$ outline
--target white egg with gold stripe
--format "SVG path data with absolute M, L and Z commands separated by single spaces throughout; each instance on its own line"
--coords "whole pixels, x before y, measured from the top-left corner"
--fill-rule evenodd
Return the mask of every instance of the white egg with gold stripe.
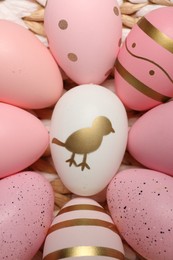
M 65 205 L 54 219 L 50 228 L 44 244 L 43 260 L 55 260 L 59 259 L 78 260 L 85 260 L 89 259 L 96 260 L 102 260 L 106 259 L 111 260 L 115 259 L 120 260 L 124 260 L 124 250 L 122 242 L 117 229 L 112 220 L 103 207 L 98 203 L 92 199 L 86 198 L 75 198 L 66 203 Z

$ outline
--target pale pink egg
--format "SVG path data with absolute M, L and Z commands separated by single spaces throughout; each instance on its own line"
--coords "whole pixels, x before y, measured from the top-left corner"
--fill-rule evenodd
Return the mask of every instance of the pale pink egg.
M 173 109 L 173 100 L 165 104 L 162 104 L 150 110 L 137 119 L 135 123 L 131 126 L 128 137 L 127 148 L 129 152 L 135 159 L 146 167 L 155 170 L 160 171 L 173 176 L 173 160 L 172 156 L 173 146 L 173 137 L 172 139 L 173 127 L 172 113 Z
M 13 22 L 5 20 L 0 20 L 0 33 L 1 37 L 0 46 L 0 101 L 25 108 L 37 109 L 54 105 L 61 95 L 63 85 L 60 71 L 55 61 L 50 52 L 43 43 L 40 42 L 35 35 L 25 28 Z
M 1 121 L 0 134 L 0 178 L 7 176 L 20 171 L 29 166 L 37 160 L 45 151 L 49 143 L 49 135 L 47 130 L 41 121 L 36 117 L 30 113 L 20 108 L 4 103 L 0 103 L 0 117 Z
M 173 97 L 173 72 L 172 68 L 173 60 L 173 26 L 172 28 L 173 20 L 173 7 L 164 7 L 153 10 L 139 20 L 137 24 L 135 24 L 126 38 L 122 47 L 119 52 L 116 62 L 115 75 L 115 84 L 116 92 L 127 108 L 130 108 L 136 110 L 147 110 L 157 105 L 167 101 Z
M 120 233 L 130 246 L 147 260 L 172 260 L 173 256 L 172 238 L 173 236 L 173 178 L 160 172 L 147 169 L 139 169 L 128 169 L 118 173 L 109 184 L 107 192 L 107 201 L 111 216 Z
M 1 200 L 0 205 L 0 228 L 1 232 L 0 243 L 0 259 L 21 260 L 31 260 L 43 243 L 49 228 L 53 219 L 54 196 L 52 188 L 48 181 L 38 173 L 32 172 L 22 172 L 0 180 L 0 196 Z
M 104 81 L 111 72 L 118 52 L 122 33 L 122 26 L 121 15 L 118 4 L 116 0 L 102 0 L 104 1 L 96 0 L 89 1 L 87 0 L 70 0 L 72 1 L 64 0 L 48 0 L 45 10 L 44 22 L 46 34 L 48 38 L 50 49 L 57 62 L 67 75 L 74 81 L 79 84 L 93 83 L 98 84 Z
M 44 260 L 50 259 L 54 260 L 64 258 L 68 258 L 69 260 L 76 259 L 76 258 L 80 260 L 85 259 L 91 259 L 93 260 L 109 258 L 110 260 L 117 259 L 124 259 L 124 252 L 123 245 L 121 239 L 113 222 L 110 216 L 106 213 L 105 209 L 92 199 L 86 198 L 75 198 L 66 203 L 64 207 L 60 210 L 58 214 L 53 221 L 45 241 L 43 255 Z

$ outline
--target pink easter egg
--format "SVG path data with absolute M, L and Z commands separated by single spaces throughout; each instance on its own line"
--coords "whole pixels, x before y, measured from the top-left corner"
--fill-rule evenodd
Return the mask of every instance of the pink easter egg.
M 55 104 L 61 95 L 63 87 L 61 73 L 55 61 L 47 47 L 37 39 L 35 35 L 25 28 L 13 22 L 5 20 L 0 20 L 0 33 L 1 37 L 0 46 L 0 101 L 28 109 L 35 109 L 47 107 Z
M 147 260 L 172 260 L 173 256 L 172 238 L 173 234 L 173 178 L 160 172 L 147 169 L 139 169 L 128 169 L 120 172 L 113 178 L 108 187 L 107 194 L 107 201 L 111 216 L 120 233 L 130 246 Z
M 0 178 L 5 177 L 12 174 L 20 171 L 29 166 L 37 160 L 45 151 L 49 143 L 49 135 L 47 130 L 41 121 L 36 117 L 30 113 L 20 108 L 4 103 L 0 103 L 0 117 L 1 121 L 0 134 Z
M 173 73 L 172 69 L 173 59 L 173 26 L 172 28 L 173 20 L 173 7 L 161 7 L 163 8 L 158 8 L 150 12 L 139 20 L 137 24 L 135 24 L 125 40 L 122 47 L 119 52 L 116 62 L 115 75 L 115 86 L 117 95 L 118 95 L 127 108 L 140 111 L 149 109 L 168 100 L 173 97 Z
M 173 122 L 172 117 L 173 105 L 173 101 L 169 102 L 158 106 L 153 108 L 147 112 L 137 119 L 130 129 L 128 137 L 127 149 L 132 156 L 139 162 L 146 167 L 154 170 L 163 172 L 172 176 L 173 176 L 173 158 L 172 160 L 173 142 L 172 134 L 173 132 Z
M 119 49 L 120 41 L 122 34 L 122 25 L 121 16 L 118 4 L 116 0 L 105 0 L 101 1 L 97 0 L 88 1 L 74 0 L 69 1 L 67 0 L 48 0 L 45 10 L 44 22 L 46 34 L 48 38 L 50 49 L 58 64 L 72 80 L 79 84 L 93 83 L 98 84 L 104 81 L 111 72 Z
M 51 186 L 47 180 L 39 174 L 34 172 L 22 172 L 0 180 L 0 196 L 1 200 L 0 207 L 0 228 L 1 232 L 0 245 L 0 259 L 21 260 L 31 260 L 43 243 L 49 228 L 53 219 L 54 197 L 53 191 Z
M 52 223 L 51 227 L 50 227 L 44 244 L 43 259 L 44 260 L 52 259 L 53 260 L 64 258 L 68 258 L 69 260 L 76 259 L 80 260 L 85 259 L 91 259 L 93 260 L 109 258 L 110 260 L 117 259 L 124 259 L 124 252 L 123 245 L 121 239 L 113 222 L 111 218 L 102 207 L 98 203 L 91 199 L 87 198 L 75 198 L 66 203 L 55 218 Z

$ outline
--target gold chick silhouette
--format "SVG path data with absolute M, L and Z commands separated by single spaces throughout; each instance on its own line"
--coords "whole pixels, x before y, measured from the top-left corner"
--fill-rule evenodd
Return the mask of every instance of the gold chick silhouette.
M 68 161 L 70 168 L 72 164 L 76 166 L 77 167 L 81 167 L 82 172 L 85 168 L 90 169 L 90 168 L 86 161 L 87 159 L 87 154 L 96 151 L 100 146 L 102 142 L 103 136 L 110 134 L 115 132 L 110 121 L 107 117 L 103 116 L 99 116 L 94 119 L 94 120 L 91 127 L 83 128 L 76 131 L 69 136 L 64 143 L 57 139 L 58 138 L 53 138 L 52 143 L 64 147 L 72 153 L 71 157 L 67 160 L 66 161 L 67 163 Z M 75 154 L 82 154 L 83 156 L 83 161 L 79 164 L 77 164 L 74 158 L 75 158 Z

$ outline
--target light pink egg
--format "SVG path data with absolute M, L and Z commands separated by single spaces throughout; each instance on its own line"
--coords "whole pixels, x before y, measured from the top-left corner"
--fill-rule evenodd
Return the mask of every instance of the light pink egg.
M 46 32 L 48 39 L 51 52 L 60 66 L 72 80 L 79 84 L 93 83 L 98 84 L 104 81 L 111 72 L 119 49 L 120 40 L 122 35 L 122 25 L 121 16 L 118 4 L 116 0 L 102 0 L 104 1 L 94 0 L 90 1 L 86 0 L 70 0 L 72 1 L 64 0 L 48 0 L 45 10 L 44 23 Z
M 172 68 L 173 60 L 173 26 L 172 28 L 173 20 L 173 7 L 161 7 L 163 8 L 158 8 L 150 12 L 145 16 L 132 28 L 119 52 L 116 62 L 115 77 L 115 83 L 116 93 L 127 107 L 136 110 L 147 110 L 168 100 L 173 97 L 173 72 Z
M 130 129 L 128 137 L 127 149 L 129 152 L 135 159 L 146 167 L 155 170 L 160 171 L 173 176 L 173 160 L 172 156 L 173 146 L 173 140 L 172 136 L 173 130 L 173 122 L 172 118 L 173 104 L 173 100 L 165 104 L 162 104 L 150 110 L 137 119 Z
M 58 214 L 53 221 L 45 241 L 43 255 L 44 260 L 52 259 L 50 260 L 63 259 L 68 258 L 69 260 L 76 259 L 81 260 L 85 259 L 100 260 L 107 258 L 111 260 L 115 259 L 124 260 L 124 252 L 123 245 L 121 239 L 111 218 L 102 207 L 98 203 L 91 199 L 87 198 L 75 198 L 66 203 L 64 207 L 60 210 Z
M 50 52 L 36 37 L 33 33 L 21 26 L 10 21 L 4 20 L 0 20 L 0 33 L 1 37 L 0 46 L 0 101 L 1 101 L 25 108 L 37 109 L 47 107 L 53 105 L 59 98 L 62 92 L 62 78 L 58 67 Z
M 52 188 L 48 181 L 38 173 L 32 172 L 22 172 L 0 180 L 0 199 L 1 197 L 0 206 L 0 228 L 1 232 L 0 241 L 0 259 L 21 260 L 31 260 L 43 243 L 53 218 L 54 196 Z
M 120 233 L 132 248 L 145 258 L 149 260 L 172 260 L 173 256 L 172 238 L 173 236 L 173 178 L 165 174 L 147 169 L 128 169 L 119 173 L 113 178 L 108 187 L 107 194 L 107 201 L 111 216 Z
M 1 122 L 0 133 L 0 178 L 4 177 L 22 170 L 29 166 L 33 163 L 43 154 L 47 147 L 49 142 L 49 138 L 48 131 L 40 120 L 30 113 L 20 108 L 4 103 L 0 103 L 0 118 Z

